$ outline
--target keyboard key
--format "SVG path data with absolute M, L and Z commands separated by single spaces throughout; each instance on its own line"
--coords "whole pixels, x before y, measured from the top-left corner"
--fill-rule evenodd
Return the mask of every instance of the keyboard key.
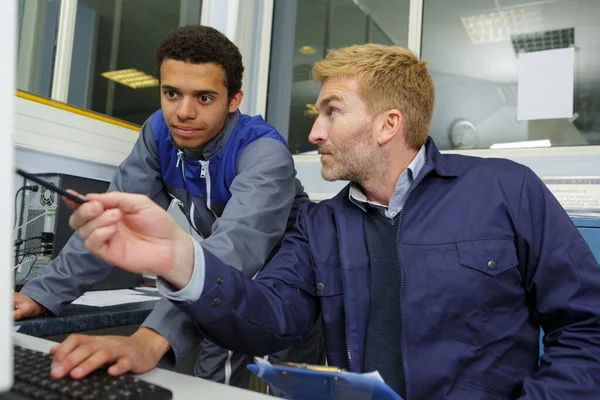
M 77 380 L 67 377 L 60 380 L 55 380 L 50 377 L 50 367 L 52 360 L 52 355 L 20 347 L 15 345 L 14 357 L 15 361 L 14 366 L 15 382 L 11 391 L 32 399 L 57 400 L 67 399 L 78 400 L 90 400 L 104 398 L 115 400 L 127 399 L 132 400 L 168 400 L 172 399 L 172 393 L 166 389 L 146 382 L 130 374 L 113 377 L 107 374 L 106 369 L 96 371 L 83 379 Z

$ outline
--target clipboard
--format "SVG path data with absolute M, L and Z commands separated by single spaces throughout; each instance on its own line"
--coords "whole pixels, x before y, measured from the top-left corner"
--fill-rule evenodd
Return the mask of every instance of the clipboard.
M 246 367 L 261 379 L 284 394 L 288 399 L 297 400 L 404 400 L 380 379 L 368 374 L 360 374 L 347 372 L 334 367 L 318 366 L 313 366 L 305 364 L 294 364 L 272 365 L 268 363 L 261 363 L 257 364 L 250 364 Z

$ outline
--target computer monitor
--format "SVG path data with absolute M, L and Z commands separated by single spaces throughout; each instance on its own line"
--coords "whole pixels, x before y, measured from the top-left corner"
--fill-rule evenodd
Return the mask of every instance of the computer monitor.
M 12 137 L 14 130 L 15 74 L 16 60 L 16 14 L 15 10 L 16 0 L 9 0 L 0 2 L 0 76 L 0 119 L 2 126 L 0 133 L 0 183 L 11 187 L 4 187 L 0 199 L 0 209 L 2 213 L 0 220 L 0 378 L 0 393 L 4 393 L 11 388 L 13 379 L 13 348 L 11 335 L 13 330 L 12 312 L 13 308 L 12 291 L 12 249 L 11 242 L 13 211 L 11 200 L 7 194 L 13 192 L 11 184 L 14 180 L 13 167 L 13 151 Z

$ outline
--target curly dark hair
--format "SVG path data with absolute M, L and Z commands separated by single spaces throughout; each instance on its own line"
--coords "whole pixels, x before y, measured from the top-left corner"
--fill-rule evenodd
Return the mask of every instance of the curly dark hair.
M 195 64 L 213 63 L 218 65 L 225 71 L 226 79 L 225 86 L 227 87 L 229 100 L 233 97 L 235 93 L 241 90 L 243 73 L 244 68 L 238 47 L 219 31 L 210 27 L 199 25 L 188 25 L 176 29 L 164 38 L 156 49 L 157 70 L 160 77 L 160 68 L 165 59 L 170 59 Z

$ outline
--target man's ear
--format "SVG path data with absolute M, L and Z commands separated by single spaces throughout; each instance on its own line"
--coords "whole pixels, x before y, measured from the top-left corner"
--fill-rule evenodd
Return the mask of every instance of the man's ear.
M 235 112 L 238 109 L 244 95 L 244 92 L 240 90 L 241 91 L 236 92 L 232 98 L 229 103 L 229 112 L 231 113 Z
M 398 136 L 403 134 L 403 120 L 402 115 L 399 110 L 393 109 L 381 113 L 377 120 L 378 131 L 377 134 L 377 141 L 380 146 L 384 145 L 394 138 Z

